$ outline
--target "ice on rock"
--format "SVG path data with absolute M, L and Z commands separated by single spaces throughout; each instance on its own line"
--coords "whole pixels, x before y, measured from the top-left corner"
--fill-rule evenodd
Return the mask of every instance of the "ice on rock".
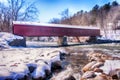
M 40 61 L 37 62 L 37 66 L 35 70 L 32 74 L 33 78 L 38 79 L 36 78 L 45 77 L 45 70 L 49 70 L 50 72 L 50 67 L 44 62 L 40 60 Z

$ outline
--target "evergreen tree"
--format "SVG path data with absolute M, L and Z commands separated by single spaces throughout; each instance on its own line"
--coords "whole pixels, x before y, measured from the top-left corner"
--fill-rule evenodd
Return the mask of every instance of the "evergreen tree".
M 120 4 L 116 1 L 113 1 L 112 4 L 112 6 L 118 6 Z

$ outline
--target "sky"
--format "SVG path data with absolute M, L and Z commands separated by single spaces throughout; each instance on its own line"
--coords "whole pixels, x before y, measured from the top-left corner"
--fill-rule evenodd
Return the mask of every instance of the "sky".
M 106 3 L 115 1 L 113 0 L 37 0 L 37 4 L 39 8 L 38 8 L 40 13 L 39 14 L 39 18 L 40 22 L 49 22 L 51 19 L 56 18 L 61 18 L 61 17 L 60 13 L 66 9 L 68 8 L 70 12 L 71 16 L 72 15 L 75 13 L 76 13 L 81 10 L 88 11 L 90 11 L 92 8 L 93 7 L 97 4 L 100 6 L 105 4 Z M 120 3 L 120 0 L 116 0 L 116 1 Z
M 97 4 L 100 6 L 104 5 L 106 3 L 116 1 L 120 4 L 120 0 L 27 0 L 30 1 L 37 2 L 35 3 L 37 8 L 38 8 L 39 12 L 38 17 L 39 22 L 49 22 L 51 19 L 56 18 L 61 18 L 61 17 L 60 13 L 66 9 L 69 9 L 70 14 L 73 15 L 75 13 L 76 13 L 81 10 L 88 11 L 89 11 Z M 0 1 L 4 2 L 3 1 L 5 2 L 5 0 L 0 0 Z

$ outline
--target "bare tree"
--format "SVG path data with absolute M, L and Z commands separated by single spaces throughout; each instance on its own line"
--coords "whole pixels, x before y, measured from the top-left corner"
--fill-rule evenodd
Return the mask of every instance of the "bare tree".
M 2 3 L 0 3 L 0 31 L 8 31 L 9 27 L 8 27 L 10 24 L 10 17 L 9 13 L 10 11 L 8 7 L 7 7 Z
M 109 12 L 111 8 L 111 7 L 110 3 L 108 3 L 104 5 L 99 9 L 99 14 L 100 22 L 100 26 L 103 31 L 106 38 L 107 38 L 107 20 L 106 20 Z
M 22 20 L 30 21 L 34 19 L 34 20 L 38 18 L 36 16 L 38 12 L 38 11 L 35 5 L 35 2 L 31 3 L 26 2 L 26 0 L 8 0 L 9 7 L 11 11 L 12 20 L 20 20 L 24 21 Z
M 60 24 L 61 20 L 58 18 L 54 18 L 50 20 L 49 23 Z
M 66 19 L 70 17 L 70 13 L 68 8 L 66 9 L 59 14 L 62 16 L 62 19 Z
M 31 3 L 26 2 L 26 0 L 7 0 L 8 4 L 7 2 L 7 5 L 4 5 L 4 3 L 0 3 L 0 12 L 1 10 L 0 15 L 0 21 L 3 21 L 0 23 L 0 27 L 1 31 L 4 31 L 11 32 L 12 28 L 12 21 L 19 21 L 17 20 L 22 21 L 34 21 L 32 20 L 36 21 L 37 19 L 37 15 L 39 11 L 37 9 L 35 5 L 35 2 Z M 3 30 L 3 29 L 7 29 L 8 30 Z

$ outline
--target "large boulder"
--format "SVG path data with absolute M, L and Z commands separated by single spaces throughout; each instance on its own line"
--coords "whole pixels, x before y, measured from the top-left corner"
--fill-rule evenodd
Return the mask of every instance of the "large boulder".
M 5 47 L 14 46 L 18 46 L 16 47 L 20 46 L 25 47 L 26 46 L 26 42 L 25 38 L 20 36 L 14 35 L 10 33 L 2 32 L 0 32 L 0 46 Z M 4 43 L 4 44 L 3 45 L 3 43 Z
M 19 46 L 26 47 L 26 42 L 25 38 L 21 39 L 14 39 L 8 43 L 10 46 Z

